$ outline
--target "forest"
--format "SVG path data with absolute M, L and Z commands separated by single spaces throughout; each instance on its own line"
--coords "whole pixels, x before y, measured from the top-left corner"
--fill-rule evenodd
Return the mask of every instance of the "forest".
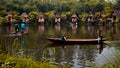
M 95 15 L 96 17 L 103 9 L 106 13 L 106 15 L 110 15 L 110 14 L 113 9 L 117 9 L 118 10 L 120 9 L 119 5 L 120 1 L 118 0 L 114 0 L 116 1 L 112 2 L 101 0 L 67 0 L 69 1 L 63 0 L 0 0 L 0 24 L 6 23 L 6 17 L 8 13 L 8 12 L 12 12 L 13 13 L 16 20 L 15 22 L 21 22 L 20 17 L 20 15 L 24 12 L 28 13 L 30 17 L 31 22 L 35 22 L 36 20 L 36 18 L 39 13 L 39 12 L 43 12 L 46 16 L 47 17 L 47 21 L 50 21 L 52 17 L 53 17 L 55 13 L 60 13 L 64 19 L 65 19 L 73 13 L 77 13 L 78 14 L 80 18 L 84 18 L 89 11 L 92 11 Z

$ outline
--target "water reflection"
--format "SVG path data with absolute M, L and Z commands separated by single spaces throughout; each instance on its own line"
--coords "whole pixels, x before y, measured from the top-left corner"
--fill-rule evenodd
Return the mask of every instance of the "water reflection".
M 60 13 L 55 13 L 55 16 L 53 17 L 54 27 L 56 34 L 60 34 L 61 26 L 62 21 L 62 17 Z
M 118 40 L 117 33 L 118 26 L 116 25 L 112 25 L 114 26 L 111 26 L 110 32 L 112 40 Z
M 98 53 L 101 54 L 101 51 L 102 53 L 104 46 L 103 48 L 103 44 L 97 44 L 96 47 L 97 45 Z
M 32 57 L 33 59 L 34 55 L 34 51 L 33 53 L 31 48 L 31 50 L 26 49 L 25 46 L 26 42 L 25 39 L 26 41 L 26 36 L 6 36 L 8 37 L 4 37 L 8 39 L 6 41 L 2 40 L 4 41 L 0 41 L 5 44 L 2 44 L 2 49 L 4 50 L 1 50 L 7 53 L 5 54 L 9 54 L 14 56 L 21 57 L 31 58 Z
M 16 36 L 13 40 L 13 44 L 11 50 L 11 54 L 14 55 L 21 57 L 24 57 L 24 48 L 23 47 L 25 43 L 25 37 L 24 36 L 18 37 Z
M 14 26 L 12 24 L 11 26 L 7 26 L 7 33 L 12 34 L 10 33 L 14 33 Z
M 70 27 L 72 27 L 72 34 L 75 35 L 76 34 L 78 29 L 78 25 L 76 24 L 74 24 Z
M 111 51 L 110 47 L 106 47 L 103 45 L 99 44 L 98 46 L 94 45 L 87 45 L 89 44 L 81 45 L 55 45 L 57 44 L 48 45 L 46 48 L 45 46 L 50 43 L 45 39 L 43 37 L 39 37 L 39 36 L 38 32 L 34 32 L 37 31 L 32 29 L 33 28 L 35 28 L 30 26 L 31 30 L 30 29 L 30 34 L 27 36 L 21 36 L 17 37 L 13 36 L 11 37 L 7 36 L 6 38 L 0 38 L 5 41 L 1 42 L 4 43 L 5 47 L 3 47 L 3 50 L 7 51 L 7 53 L 9 53 L 13 55 L 18 55 L 18 57 L 31 57 L 38 61 L 44 58 L 48 61 L 53 64 L 59 64 L 63 65 L 68 64 L 72 65 L 72 68 L 82 68 L 86 67 L 90 68 L 92 65 L 94 61 L 95 61 L 101 64 L 103 63 L 103 64 L 107 62 L 105 58 L 110 56 L 106 53 L 109 51 L 110 53 Z M 59 26 L 56 27 L 56 32 L 60 30 L 60 31 L 65 30 L 68 32 L 73 31 L 71 36 L 70 34 L 69 34 L 69 38 L 73 38 L 73 34 L 76 38 L 87 38 L 88 34 L 87 31 L 89 31 L 89 37 L 92 38 L 96 38 L 97 36 L 97 29 L 100 29 L 97 27 L 91 28 L 87 30 L 86 28 L 74 27 L 69 31 L 66 30 L 67 27 L 64 29 Z M 104 28 L 100 28 L 104 31 L 104 37 L 108 37 L 109 36 L 110 38 L 118 40 L 119 38 L 119 27 L 111 28 L 113 27 L 107 28 L 109 27 L 105 27 L 105 30 Z M 45 37 L 56 37 L 56 34 L 54 34 L 53 30 L 55 30 L 55 28 L 51 29 L 45 29 L 46 26 L 38 26 L 38 30 L 40 34 L 45 35 Z M 16 38 L 18 38 L 17 39 L 14 45 L 13 44 Z M 86 27 L 86 25 L 82 25 L 82 27 Z M 102 54 L 106 55 L 105 56 L 104 58 Z M 107 31 L 111 32 L 109 33 L 105 32 Z M 107 58 L 110 59 L 112 59 L 111 58 Z M 112 44 L 115 45 L 117 44 Z M 3 33 L 2 31 L 1 33 Z M 115 57 L 111 57 L 113 58 Z M 44 32 L 45 31 L 47 32 Z
M 54 47 L 50 47 L 49 46 L 45 47 L 45 48 L 42 53 L 42 56 L 41 61 L 44 61 L 42 62 L 46 61 L 52 64 L 56 64 L 58 63 L 54 61 L 56 61 L 56 55 L 55 57 L 56 53 L 56 49 Z
M 30 23 L 26 24 L 25 32 L 23 33 L 29 33 L 30 32 L 30 28 L 29 24 Z
M 89 36 L 89 38 L 93 38 L 94 30 L 94 25 L 90 22 L 88 22 L 87 28 Z
M 45 27 L 44 26 L 40 26 L 39 24 L 38 29 L 38 31 L 40 35 L 43 35 L 44 33 Z
M 61 28 L 61 26 L 59 22 L 54 22 L 56 23 L 54 27 L 55 29 L 56 34 L 60 34 Z
M 120 50 L 115 47 L 111 47 L 107 46 L 108 47 L 104 48 L 102 53 L 101 54 L 97 54 L 96 58 L 95 62 L 96 61 L 98 66 L 104 65 L 105 64 L 109 64 L 114 65 L 115 68 L 118 68 L 119 64 L 118 66 L 119 62 L 119 58 L 120 54 L 119 55 Z
M 54 57 L 56 61 L 53 61 L 57 63 L 58 62 L 60 62 L 58 63 L 63 65 L 67 64 L 71 64 L 72 62 L 72 68 L 88 67 L 90 67 L 92 66 L 92 62 L 95 61 L 96 54 L 97 52 L 97 47 L 96 49 L 95 45 L 61 45 L 55 44 L 51 44 L 46 47 L 50 49 L 48 53 L 53 54 L 53 51 L 51 51 L 54 47 L 55 51 L 54 53 L 55 53 Z
M 79 50 L 80 46 L 75 46 L 73 56 L 72 55 L 73 67 L 75 68 L 79 68 L 80 67 L 79 62 L 80 64 L 80 56 L 79 58 L 80 54 Z

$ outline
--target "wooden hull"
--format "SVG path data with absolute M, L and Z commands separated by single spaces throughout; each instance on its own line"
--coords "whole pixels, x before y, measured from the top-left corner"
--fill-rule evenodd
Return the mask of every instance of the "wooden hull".
M 61 44 L 98 44 L 98 39 L 68 39 L 65 41 L 64 41 L 59 38 L 47 38 L 48 40 L 54 43 Z M 103 41 L 101 42 L 102 44 L 104 40 L 105 42 L 106 38 L 102 38 L 104 39 L 100 41 Z
M 13 34 L 5 35 L 5 37 L 9 37 L 20 36 L 28 35 L 30 33 L 22 33 L 24 34 L 20 33 L 16 33 L 18 34 Z

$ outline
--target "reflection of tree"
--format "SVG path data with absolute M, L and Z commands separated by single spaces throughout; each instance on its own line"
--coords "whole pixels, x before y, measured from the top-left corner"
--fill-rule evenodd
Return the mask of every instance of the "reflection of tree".
M 45 62 L 50 62 L 48 63 L 54 64 L 55 62 L 55 53 L 56 55 L 55 51 L 56 52 L 54 47 L 49 47 L 51 48 L 47 48 L 42 52 L 42 56 L 41 60 Z
M 79 45 L 75 47 L 77 48 L 74 49 L 73 58 L 73 63 L 75 66 L 84 67 L 89 67 L 90 66 L 91 68 L 92 65 L 93 60 L 94 62 L 95 56 L 95 50 L 90 48 L 93 46 L 89 47 L 85 46 L 86 47 L 82 46 Z
M 67 64 L 66 51 L 66 46 L 64 45 L 59 46 L 59 45 L 54 44 L 50 44 L 47 48 L 45 52 L 46 53 L 46 57 L 49 61 L 49 62 L 53 64 L 57 64 L 59 61 L 59 64 L 63 65 Z
M 33 57 L 33 55 L 34 53 L 32 52 L 32 50 L 28 50 L 24 48 L 24 45 L 25 45 L 25 36 L 13 36 L 12 38 L 11 36 L 6 37 L 7 39 L 6 40 L 4 40 L 4 45 L 5 45 L 4 49 L 7 50 L 7 53 L 14 56 L 17 56 L 17 57 L 26 57 L 26 58 L 30 58 Z M 8 39 L 9 38 L 9 39 Z
M 94 26 L 87 26 L 89 37 L 89 38 L 93 38 L 94 30 Z
M 112 40 L 118 40 L 118 25 L 114 25 L 110 27 L 110 32 Z
M 51 44 L 52 47 L 48 47 L 48 48 L 52 48 L 49 50 L 49 52 L 47 51 L 46 53 L 50 54 L 49 53 L 50 52 L 51 52 L 51 51 L 53 47 L 56 49 L 54 57 L 55 57 L 55 61 L 53 62 L 57 62 L 55 63 L 60 62 L 60 64 L 64 65 L 68 64 L 68 65 L 72 63 L 73 67 L 78 67 L 76 66 L 81 67 L 85 67 L 92 66 L 92 62 L 93 62 L 96 56 L 95 57 L 96 52 L 95 49 L 96 49 L 95 45 L 82 45 L 84 46 L 80 45 L 82 46 L 78 45 L 56 45 L 55 47 L 55 44 Z M 50 56 L 47 57 L 50 58 Z M 50 53 L 51 54 L 52 54 L 54 53 Z
M 96 57 L 96 61 L 98 62 L 98 65 L 106 66 L 107 68 L 107 65 L 110 65 L 115 68 L 119 68 L 120 62 L 120 56 L 119 58 L 120 54 L 119 52 L 120 52 L 120 50 L 119 50 L 115 47 L 109 47 L 111 48 L 107 47 L 105 48 L 104 48 L 103 52 L 99 55 Z M 101 63 L 102 63 L 102 64 L 101 65 Z

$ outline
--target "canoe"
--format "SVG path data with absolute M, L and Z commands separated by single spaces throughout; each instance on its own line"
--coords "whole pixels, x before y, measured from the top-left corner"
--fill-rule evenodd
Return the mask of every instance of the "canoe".
M 13 33 L 15 34 L 11 34 L 5 35 L 5 37 L 9 37 L 18 36 L 28 35 L 30 33 L 22 33 L 24 34 L 20 33 Z
M 67 39 L 64 41 L 59 38 L 48 38 L 46 39 L 54 43 L 61 44 L 98 44 L 98 39 Z M 103 43 L 103 41 L 107 41 L 106 40 L 106 38 L 104 38 L 100 41 L 102 41 L 101 43 Z

